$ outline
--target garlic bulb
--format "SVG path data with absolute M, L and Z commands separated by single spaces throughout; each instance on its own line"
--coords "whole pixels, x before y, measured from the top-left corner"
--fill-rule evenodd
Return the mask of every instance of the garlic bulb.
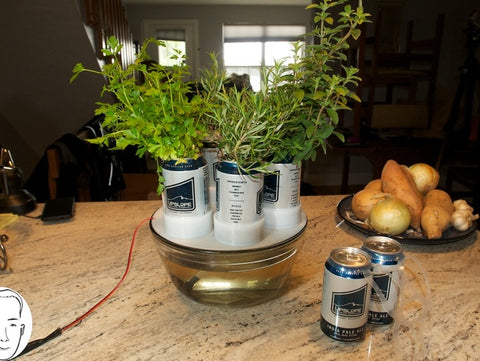
M 458 199 L 453 202 L 454 208 L 456 210 L 466 210 L 472 213 L 473 213 L 473 208 L 463 199 Z
M 479 214 L 473 215 L 473 209 L 464 199 L 460 199 L 453 202 L 454 207 L 454 211 L 451 216 L 451 224 L 456 230 L 461 231 L 465 231 L 469 229 L 472 225 L 473 221 L 479 218 Z
M 451 223 L 457 231 L 466 231 L 471 226 L 472 222 L 472 217 L 470 212 L 463 210 L 457 210 L 452 213 L 451 218 Z

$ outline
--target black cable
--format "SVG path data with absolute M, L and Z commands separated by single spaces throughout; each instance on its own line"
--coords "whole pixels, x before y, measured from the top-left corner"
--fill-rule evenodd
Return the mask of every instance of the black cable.
M 42 217 L 40 216 L 31 216 L 24 214 L 20 216 L 22 216 L 22 217 L 34 219 L 39 219 Z
M 57 329 L 44 338 L 35 340 L 34 341 L 30 341 L 25 348 L 18 356 L 24 355 L 25 354 L 41 346 L 59 336 L 63 333 L 61 328 L 57 328 Z

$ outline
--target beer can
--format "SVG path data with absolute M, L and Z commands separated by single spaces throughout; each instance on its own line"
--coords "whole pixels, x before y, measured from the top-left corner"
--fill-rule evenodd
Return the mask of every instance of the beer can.
M 342 341 L 357 341 L 364 338 L 368 314 L 368 306 L 371 290 L 371 281 L 369 281 L 371 266 L 370 256 L 364 251 L 360 249 L 351 247 L 336 248 L 331 252 L 325 263 L 324 273 L 323 290 L 320 325 L 323 332 L 331 338 Z
M 375 236 L 366 238 L 361 248 L 371 256 L 373 281 L 377 286 L 383 297 L 379 296 L 373 287 L 371 292 L 368 316 L 368 322 L 372 324 L 386 325 L 393 322 L 393 314 L 398 300 L 400 280 L 401 275 L 400 268 L 404 262 L 404 257 L 402 245 L 394 239 L 383 236 Z
M 265 207 L 278 208 L 290 208 L 297 207 L 300 203 L 301 168 L 300 165 L 292 163 L 274 163 L 267 168 L 273 173 L 266 174 L 264 177 L 264 184 L 263 199 Z
M 183 162 L 179 162 L 175 160 L 165 161 L 162 165 L 162 171 L 165 181 L 164 183 L 165 187 L 163 196 L 165 207 L 165 212 L 169 214 L 180 215 L 196 215 L 200 216 L 205 214 L 210 210 L 208 188 L 209 177 L 208 176 L 208 167 L 206 161 L 202 156 L 196 159 L 187 159 Z
M 221 161 L 216 169 L 217 193 L 217 202 L 216 215 L 218 219 L 224 222 L 235 223 L 250 223 L 257 222 L 264 217 L 262 206 L 263 195 L 264 177 L 263 173 L 253 171 L 248 174 L 241 170 L 236 163 L 227 161 Z

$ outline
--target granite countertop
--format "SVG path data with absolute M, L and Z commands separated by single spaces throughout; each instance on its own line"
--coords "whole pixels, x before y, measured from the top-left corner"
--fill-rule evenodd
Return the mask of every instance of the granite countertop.
M 397 328 L 390 326 L 368 327 L 365 340 L 353 343 L 338 342 L 324 335 L 319 326 L 321 306 L 324 261 L 332 249 L 341 246 L 360 246 L 365 236 L 343 224 L 337 227 L 336 205 L 344 196 L 330 196 L 302 197 L 302 205 L 309 221 L 304 237 L 304 244 L 299 252 L 283 295 L 269 302 L 246 308 L 227 308 L 202 305 L 185 297 L 175 288 L 164 269 L 148 224 L 141 225 L 136 239 L 132 266 L 125 282 L 104 305 L 81 323 L 45 345 L 19 358 L 23 360 L 322 360 L 471 360 L 479 358 L 480 321 L 480 247 L 478 231 L 467 239 L 442 245 L 405 245 L 405 253 L 419 260 L 427 275 L 432 298 L 403 303 L 404 322 Z M 5 244 L 11 260 L 11 274 L 0 274 L 0 286 L 14 289 L 22 295 L 28 303 L 33 316 L 32 340 L 45 337 L 55 329 L 68 324 L 90 308 L 112 289 L 123 275 L 134 229 L 140 222 L 154 213 L 162 205 L 159 201 L 77 203 L 75 216 L 71 221 L 46 225 L 38 219 L 21 217 L 19 221 L 5 230 L 11 239 Z M 420 267 L 413 262 L 406 263 L 410 288 L 404 295 L 425 294 L 426 286 Z M 42 209 L 40 205 L 31 215 L 39 215 Z

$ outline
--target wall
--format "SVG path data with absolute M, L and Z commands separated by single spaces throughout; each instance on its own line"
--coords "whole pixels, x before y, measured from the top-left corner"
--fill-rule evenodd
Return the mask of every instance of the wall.
M 0 54 L 0 145 L 11 149 L 15 161 L 27 178 L 42 155 L 46 147 L 65 133 L 74 133 L 85 123 L 92 118 L 103 80 L 92 76 L 83 76 L 72 85 L 68 85 L 74 63 L 82 62 L 89 67 L 99 67 L 86 34 L 75 0 L 18 0 L 0 2 L 0 34 L 2 34 L 2 50 Z
M 208 64 L 207 52 L 214 50 L 218 52 L 222 49 L 222 23 L 254 23 L 265 24 L 269 23 L 302 24 L 309 24 L 309 12 L 305 10 L 303 6 L 225 6 L 212 5 L 200 6 L 149 5 L 127 4 L 127 15 L 135 40 L 142 41 L 142 19 L 198 19 L 200 28 L 200 62 L 202 67 Z M 472 0 L 453 1 L 449 0 L 407 0 L 403 1 L 393 0 L 383 0 L 381 1 L 363 1 L 366 11 L 372 14 L 374 19 L 376 4 L 380 2 L 386 3 L 391 2 L 403 4 L 403 17 L 404 21 L 402 32 L 404 34 L 407 21 L 414 19 L 414 37 L 418 39 L 427 38 L 433 35 L 437 15 L 442 12 L 446 14 L 439 74 L 439 85 L 451 91 L 456 87 L 458 76 L 458 66 L 462 65 L 466 55 L 464 30 L 471 12 L 478 5 L 478 1 Z
M 92 76 L 82 76 L 71 86 L 68 82 L 75 62 L 83 62 L 86 66 L 95 67 L 97 63 L 85 32 L 75 0 L 16 0 L 0 2 L 0 33 L 2 37 L 2 50 L 0 54 L 0 144 L 12 149 L 15 160 L 28 176 L 47 146 L 64 133 L 73 132 L 92 117 L 102 80 Z M 198 18 L 200 22 L 200 61 L 202 66 L 208 63 L 207 51 L 221 49 L 221 26 L 222 22 L 233 23 L 249 22 L 258 23 L 273 23 L 282 22 L 294 24 L 308 21 L 308 14 L 302 6 L 214 6 L 183 6 L 127 5 L 127 14 L 135 40 L 142 40 L 141 27 L 142 19 L 167 18 Z M 445 36 L 440 65 L 440 85 L 451 93 L 455 91 L 458 77 L 458 69 L 465 57 L 465 37 L 464 30 L 470 13 L 479 3 L 474 0 L 453 1 L 449 0 L 405 0 L 404 16 L 406 20 L 414 18 L 419 32 L 431 33 L 437 12 L 446 12 Z M 375 1 L 363 1 L 370 12 L 375 10 Z
M 208 66 L 209 62 L 208 53 L 212 51 L 220 52 L 223 46 L 222 26 L 224 23 L 231 24 L 240 24 L 244 23 L 257 24 L 294 24 L 292 25 L 304 24 L 308 27 L 309 19 L 309 12 L 305 10 L 303 6 L 225 6 L 209 5 L 205 6 L 145 5 L 126 5 L 127 15 L 133 35 L 134 39 L 142 43 L 143 39 L 142 31 L 143 27 L 142 21 L 145 19 L 198 19 L 199 23 L 199 44 L 200 68 Z

